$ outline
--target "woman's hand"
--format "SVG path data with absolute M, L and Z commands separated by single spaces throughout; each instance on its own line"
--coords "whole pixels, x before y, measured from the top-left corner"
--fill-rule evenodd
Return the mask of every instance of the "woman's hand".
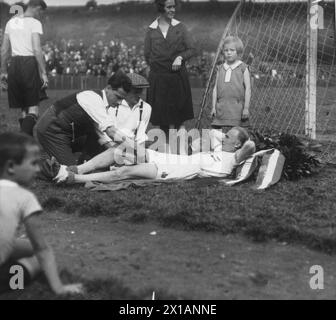
M 176 57 L 172 65 L 172 69 L 173 71 L 177 71 L 181 68 L 182 64 L 182 62 L 183 58 L 181 56 L 177 56 L 179 57 Z
M 8 74 L 3 72 L 3 73 L 0 74 L 0 89 L 2 88 L 6 90 L 8 89 Z
M 145 72 L 146 79 L 147 77 L 148 79 L 150 72 L 150 68 L 151 67 L 147 66 L 144 72 Z
M 43 81 L 42 89 L 44 89 L 48 88 L 48 83 L 49 83 L 47 74 L 42 74 L 41 77 L 42 83 Z

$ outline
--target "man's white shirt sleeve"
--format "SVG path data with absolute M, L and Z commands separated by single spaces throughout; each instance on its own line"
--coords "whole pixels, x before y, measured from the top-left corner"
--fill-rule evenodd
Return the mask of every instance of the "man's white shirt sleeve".
M 113 121 L 108 115 L 108 110 L 107 106 L 105 106 L 103 101 L 99 94 L 92 91 L 84 91 L 77 94 L 77 101 L 84 110 L 94 121 L 96 123 L 98 128 L 101 132 L 105 132 L 107 128 L 113 125 Z

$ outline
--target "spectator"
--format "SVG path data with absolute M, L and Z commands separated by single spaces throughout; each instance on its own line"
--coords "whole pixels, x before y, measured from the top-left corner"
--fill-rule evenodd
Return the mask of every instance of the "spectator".
M 169 129 L 180 129 L 186 120 L 193 119 L 194 115 L 193 108 L 191 90 L 186 65 L 186 61 L 195 56 L 196 52 L 192 39 L 184 24 L 174 18 L 175 14 L 176 0 L 155 0 L 160 16 L 149 26 L 145 40 L 145 57 L 147 62 L 150 66 L 149 79 L 150 87 L 148 93 L 148 100 L 153 109 L 151 120 L 152 125 L 158 125 L 169 137 Z
M 68 75 L 83 74 L 101 76 L 105 75 L 109 77 L 115 72 L 120 69 L 127 73 L 134 72 L 146 76 L 148 66 L 144 57 L 144 50 L 143 46 L 128 46 L 116 38 L 107 42 L 100 41 L 96 43 L 86 44 L 81 38 L 79 41 L 63 39 L 57 43 L 50 41 L 45 44 L 42 49 L 46 62 L 46 68 L 49 73 L 55 73 L 53 70 L 56 70 L 57 75 L 68 74 Z M 212 63 L 213 57 L 209 52 L 204 52 L 202 56 L 194 59 L 193 63 L 188 63 L 187 69 L 191 76 L 201 77 L 205 83 Z
M 32 136 L 32 131 L 38 117 L 39 107 L 39 101 L 46 97 L 46 92 L 41 93 L 41 86 L 44 90 L 48 85 L 48 80 L 45 62 L 43 58 L 43 52 L 40 43 L 40 37 L 43 33 L 42 23 L 38 20 L 41 17 L 42 13 L 47 7 L 46 3 L 41 0 L 30 0 L 27 8 L 23 15 L 16 16 L 8 21 L 6 25 L 4 38 L 1 49 L 1 68 L 0 79 L 8 79 L 8 94 L 9 108 L 22 109 L 22 118 L 19 120 L 22 131 Z M 11 64 L 6 64 L 11 57 Z M 21 25 L 20 29 L 17 25 Z

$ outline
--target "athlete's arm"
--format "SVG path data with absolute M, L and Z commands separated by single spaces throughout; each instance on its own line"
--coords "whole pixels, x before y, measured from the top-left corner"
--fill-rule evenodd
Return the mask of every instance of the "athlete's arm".
M 244 143 L 244 144 L 240 149 L 235 152 L 235 159 L 237 164 L 238 164 L 245 160 L 252 155 L 255 151 L 255 143 L 251 140 L 249 140 Z

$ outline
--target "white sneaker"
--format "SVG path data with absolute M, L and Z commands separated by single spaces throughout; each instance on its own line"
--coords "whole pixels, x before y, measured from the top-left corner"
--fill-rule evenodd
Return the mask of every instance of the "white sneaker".
M 61 165 L 58 173 L 54 179 L 53 179 L 57 184 L 60 183 L 61 183 L 66 181 L 69 175 L 69 172 L 67 170 L 67 166 L 63 165 Z

